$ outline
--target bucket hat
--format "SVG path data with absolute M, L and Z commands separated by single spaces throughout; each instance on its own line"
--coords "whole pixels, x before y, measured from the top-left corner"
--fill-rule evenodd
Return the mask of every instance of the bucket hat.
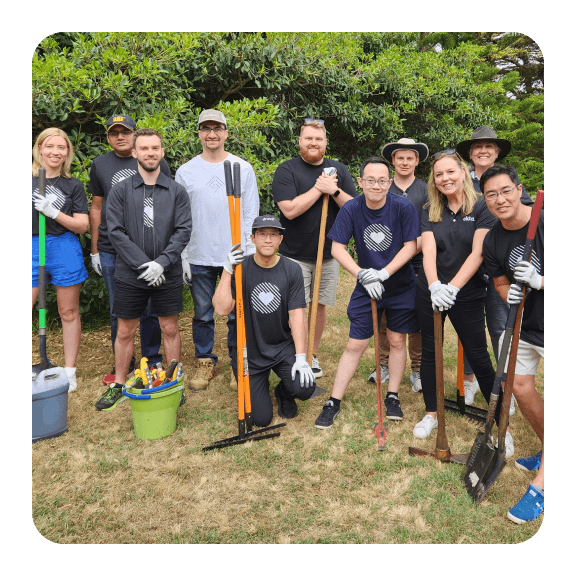
M 423 143 L 417 143 L 412 139 L 406 138 L 402 138 L 397 142 L 389 143 L 383 146 L 381 153 L 381 156 L 390 163 L 392 163 L 392 157 L 394 152 L 399 149 L 413 150 L 418 154 L 419 162 L 423 162 L 427 158 L 429 151 L 427 145 Z
M 497 162 L 504 158 L 511 151 L 511 142 L 505 139 L 497 138 L 496 132 L 490 126 L 482 126 L 473 131 L 471 139 L 460 142 L 456 147 L 456 150 L 462 158 L 468 162 L 470 162 L 470 148 L 472 144 L 481 141 L 494 141 L 500 149 L 500 151 L 496 161 Z

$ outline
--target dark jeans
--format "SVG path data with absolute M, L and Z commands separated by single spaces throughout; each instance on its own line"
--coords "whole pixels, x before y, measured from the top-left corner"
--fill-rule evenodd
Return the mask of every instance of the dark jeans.
M 204 266 L 191 264 L 192 282 L 190 289 L 194 305 L 193 330 L 193 340 L 195 347 L 195 357 L 200 358 L 210 358 L 215 365 L 219 359 L 213 352 L 215 328 L 214 315 L 214 309 L 212 301 L 216 288 L 217 279 L 222 275 L 223 267 Z M 227 316 L 228 336 L 227 341 L 229 353 L 231 359 L 230 366 L 236 367 L 236 348 L 235 309 Z
M 150 312 L 150 300 L 145 311 L 140 318 L 140 328 L 141 350 L 142 357 L 147 357 L 149 365 L 156 365 L 156 363 L 162 361 L 162 354 L 160 353 L 161 337 L 162 336 L 157 315 Z M 114 309 L 114 300 L 115 284 L 114 275 L 116 256 L 115 254 L 100 252 L 100 260 L 102 268 L 104 281 L 106 285 L 109 297 L 111 321 L 110 319 L 112 349 L 114 353 L 114 346 L 116 338 L 118 322 Z
M 442 324 L 447 315 L 460 339 L 465 353 L 468 357 L 472 368 L 477 378 L 484 397 L 488 403 L 494 382 L 495 374 L 487 348 L 484 318 L 484 297 L 469 301 L 457 301 L 448 311 L 442 311 Z M 421 326 L 422 340 L 421 379 L 426 411 L 433 412 L 437 411 L 436 390 L 435 357 L 434 334 L 434 315 L 428 290 L 417 289 L 417 311 Z M 497 419 L 500 411 L 501 396 L 496 413 Z
M 499 340 L 501 335 L 504 331 L 507 318 L 510 307 L 500 296 L 494 286 L 493 281 L 491 278 L 487 286 L 487 291 L 485 297 L 485 302 L 486 324 L 489 333 L 496 364 L 498 361 Z M 464 370 L 465 374 L 470 374 L 474 373 L 468 362 L 466 355 L 464 355 Z
M 280 388 L 280 394 L 287 398 L 295 398 L 301 400 L 308 400 L 312 395 L 316 387 L 316 382 L 309 388 L 301 387 L 299 373 L 296 373 L 296 378 L 292 381 L 291 371 L 295 361 L 295 354 L 281 361 L 270 369 L 256 373 L 250 372 L 250 361 L 248 358 L 249 372 L 250 394 L 253 424 L 257 426 L 265 426 L 269 425 L 273 417 L 273 406 L 270 394 L 269 383 L 269 376 L 272 369 L 281 380 L 283 384 Z M 234 373 L 237 378 L 236 368 L 234 366 Z

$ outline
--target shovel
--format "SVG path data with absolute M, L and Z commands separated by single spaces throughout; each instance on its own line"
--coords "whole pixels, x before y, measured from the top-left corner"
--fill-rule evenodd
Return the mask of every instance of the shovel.
M 506 464 L 505 451 L 505 437 L 514 378 L 519 337 L 525 298 L 519 304 L 511 306 L 507 320 L 493 388 L 491 393 L 487 419 L 484 430 L 479 429 L 477 437 L 472 447 L 463 477 L 464 482 L 467 492 L 475 502 L 480 502 L 494 483 Z M 531 217 L 526 241 L 523 253 L 522 260 L 531 261 L 532 249 L 543 201 L 543 191 L 538 191 Z M 490 440 L 490 434 L 493 423 L 509 348 L 510 354 L 504 394 L 500 414 L 500 421 L 498 431 L 498 449 L 496 449 Z M 522 291 L 525 296 L 527 287 L 523 286 Z
M 461 464 L 465 464 L 469 454 L 452 454 L 450 450 L 446 433 L 445 422 L 444 393 L 443 358 L 442 333 L 442 319 L 441 312 L 434 310 L 434 328 L 435 350 L 436 384 L 437 412 L 438 425 L 435 451 L 431 452 L 421 449 L 413 447 L 409 447 L 409 455 L 430 456 L 444 462 L 451 462 Z
M 39 311 L 39 347 L 41 362 L 32 366 L 32 374 L 34 378 L 44 370 L 55 367 L 47 358 L 46 349 L 46 282 L 45 259 L 46 227 L 44 214 L 39 213 L 39 267 L 38 271 L 39 279 L 38 281 L 39 285 L 38 303 Z M 39 170 L 39 192 L 42 196 L 46 197 L 46 170 L 42 166 Z
M 374 429 L 378 442 L 378 450 L 384 450 L 387 436 L 387 429 L 383 421 L 383 408 L 382 391 L 381 372 L 379 369 L 380 365 L 379 332 L 376 301 L 371 298 L 373 327 L 374 335 L 375 357 L 377 370 L 376 371 L 377 396 L 378 416 L 378 422 L 374 425 Z

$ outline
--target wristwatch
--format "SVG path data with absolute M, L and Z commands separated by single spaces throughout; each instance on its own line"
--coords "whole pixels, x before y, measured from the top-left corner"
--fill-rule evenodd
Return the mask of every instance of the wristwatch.
M 337 197 L 340 193 L 340 189 L 336 188 L 338 189 L 334 192 L 333 197 Z

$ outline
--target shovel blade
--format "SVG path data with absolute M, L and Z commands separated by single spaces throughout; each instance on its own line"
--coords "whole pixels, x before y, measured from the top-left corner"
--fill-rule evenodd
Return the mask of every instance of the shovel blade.
M 492 465 L 487 472 L 487 476 L 485 481 L 480 483 L 477 489 L 473 500 L 478 503 L 482 501 L 491 487 L 493 486 L 506 464 L 506 460 L 504 456 L 497 451 L 497 455 Z
M 487 433 L 479 431 L 471 450 L 467 461 L 463 479 L 467 492 L 475 502 L 477 499 L 477 494 L 481 490 L 494 467 L 497 457 L 497 452 L 494 446 L 487 438 Z

